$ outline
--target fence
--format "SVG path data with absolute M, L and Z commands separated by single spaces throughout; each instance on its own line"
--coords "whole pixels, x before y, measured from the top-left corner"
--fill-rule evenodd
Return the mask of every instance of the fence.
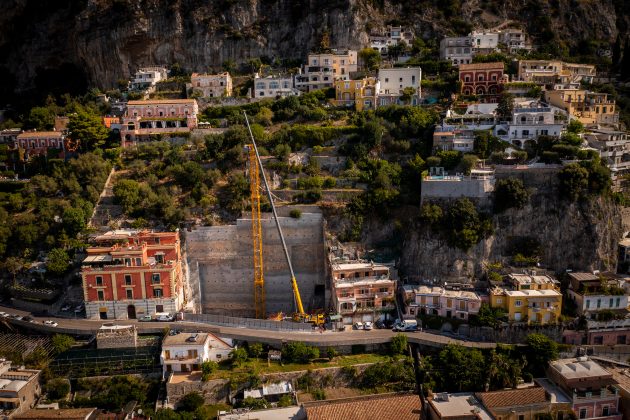
M 239 328 L 256 329 L 278 331 L 310 332 L 313 328 L 311 324 L 298 323 L 289 321 L 275 321 L 255 319 L 235 317 L 219 315 L 205 314 L 189 314 L 185 313 L 184 316 L 185 321 L 206 323 L 221 326 Z
M 49 366 L 54 374 L 71 378 L 107 375 L 142 374 L 161 373 L 160 356 L 161 347 L 157 344 L 149 347 L 144 347 L 121 349 L 79 349 L 66 351 L 55 358 Z

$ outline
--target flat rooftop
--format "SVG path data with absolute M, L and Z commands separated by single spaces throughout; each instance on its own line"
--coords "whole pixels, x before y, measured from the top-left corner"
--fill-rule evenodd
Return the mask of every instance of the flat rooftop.
M 508 296 L 523 297 L 553 297 L 562 296 L 562 294 L 555 290 L 518 290 L 520 291 L 505 290 L 505 292 Z
M 579 358 L 561 359 L 551 362 L 550 363 L 550 367 L 557 371 L 562 376 L 567 379 L 594 378 L 605 376 L 611 376 L 611 373 L 606 370 L 602 366 L 586 357 L 581 357 Z
M 230 349 L 231 347 L 228 343 L 210 333 L 178 333 L 180 334 L 166 336 L 163 341 L 162 346 L 203 346 L 208 340 L 211 348 L 217 348 Z
M 199 370 L 194 372 L 176 372 L 172 373 L 169 377 L 168 383 L 175 384 L 183 383 L 188 382 L 201 382 L 202 374 Z
M 439 393 L 434 395 L 433 399 L 429 401 L 430 404 L 441 417 L 456 417 L 477 415 L 480 420 L 492 420 L 491 416 L 472 393 L 456 393 L 452 394 L 444 393 Z

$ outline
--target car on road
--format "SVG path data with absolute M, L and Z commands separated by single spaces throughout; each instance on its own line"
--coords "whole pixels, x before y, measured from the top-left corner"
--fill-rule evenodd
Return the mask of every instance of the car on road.
M 36 321 L 30 316 L 26 316 L 22 318 L 23 321 L 30 322 L 32 323 Z
M 354 329 L 359 330 L 363 330 L 364 328 L 364 324 L 361 322 L 356 322 L 354 325 Z
M 60 310 L 64 312 L 66 312 L 70 310 L 71 309 L 71 305 L 67 304 L 63 306 Z
M 0 310 L 0 317 L 3 318 L 7 317 L 10 315 L 5 312 L 1 312 Z
M 58 325 L 58 323 L 54 321 L 50 320 L 46 320 L 42 322 L 44 323 L 43 324 L 48 326 L 57 327 Z
M 12 319 L 17 320 L 22 320 L 23 318 L 23 317 L 17 314 L 11 314 L 8 316 Z
M 85 308 L 83 304 L 76 306 L 74 310 L 75 313 L 79 313 L 85 310 Z
M 372 322 L 368 321 L 364 323 L 364 330 L 370 331 L 368 330 L 373 330 L 373 326 Z
M 413 332 L 418 330 L 418 324 L 416 320 L 404 320 L 400 322 L 395 324 L 393 328 L 394 331 L 403 332 Z
M 143 315 L 141 316 L 140 316 L 136 319 L 140 322 L 148 322 L 153 321 L 153 318 L 149 315 Z
M 156 321 L 163 322 L 171 322 L 174 320 L 174 316 L 169 313 L 156 313 Z

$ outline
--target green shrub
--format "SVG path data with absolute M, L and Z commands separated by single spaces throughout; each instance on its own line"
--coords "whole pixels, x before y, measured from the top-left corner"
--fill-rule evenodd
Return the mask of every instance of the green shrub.
M 522 208 L 529 200 L 530 195 L 520 179 L 509 177 L 511 178 L 497 180 L 495 184 L 494 197 L 494 209 L 495 213 L 500 213 L 510 208 Z
M 301 218 L 302 213 L 301 210 L 297 209 L 292 209 L 290 212 L 290 217 L 297 219 Z

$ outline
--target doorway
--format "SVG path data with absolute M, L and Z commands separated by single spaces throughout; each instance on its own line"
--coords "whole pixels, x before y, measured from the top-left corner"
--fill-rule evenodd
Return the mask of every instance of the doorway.
M 128 319 L 136 319 L 136 310 L 135 305 L 128 305 L 127 310 L 128 315 Z

